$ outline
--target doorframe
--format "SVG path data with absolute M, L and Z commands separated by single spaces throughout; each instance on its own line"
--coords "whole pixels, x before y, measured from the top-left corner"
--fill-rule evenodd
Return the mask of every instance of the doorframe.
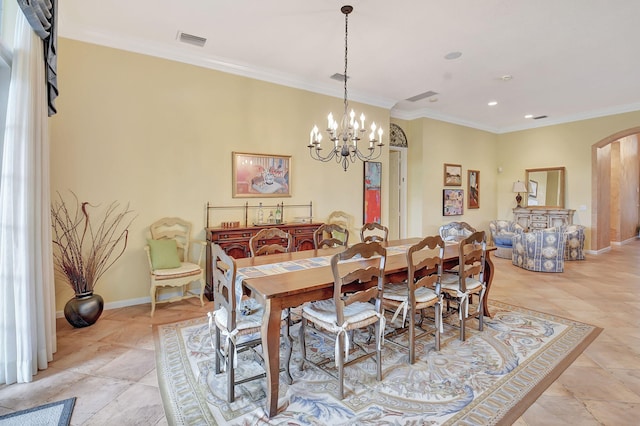
M 591 172 L 592 180 L 591 233 L 590 243 L 592 252 L 597 253 L 609 250 L 611 245 L 609 240 L 606 247 L 603 242 L 599 241 L 599 228 L 609 227 L 609 214 L 598 215 L 598 199 L 601 191 L 609 191 L 609 188 L 600 188 L 603 178 L 599 175 L 600 168 L 598 162 L 598 149 L 606 146 L 616 141 L 625 137 L 640 133 L 640 126 L 617 132 L 593 144 L 591 150 L 592 151 L 591 158 L 592 168 Z
M 399 168 L 400 172 L 399 201 L 399 210 L 400 230 L 399 228 L 400 238 L 407 238 L 407 188 L 408 184 L 407 179 L 407 175 L 408 159 L 407 161 L 408 147 L 389 146 L 389 150 L 399 152 Z M 395 193 L 395 190 L 390 189 L 390 194 Z

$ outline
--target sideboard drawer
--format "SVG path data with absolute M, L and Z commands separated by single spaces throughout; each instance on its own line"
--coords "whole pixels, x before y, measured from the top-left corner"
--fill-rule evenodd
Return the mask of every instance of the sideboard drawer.
M 531 222 L 530 225 L 531 228 L 542 229 L 549 227 L 546 221 L 544 222 Z
M 252 232 L 246 231 L 230 231 L 228 232 L 224 232 L 216 233 L 212 234 L 211 241 L 223 241 L 240 240 L 249 238 L 252 236 Z

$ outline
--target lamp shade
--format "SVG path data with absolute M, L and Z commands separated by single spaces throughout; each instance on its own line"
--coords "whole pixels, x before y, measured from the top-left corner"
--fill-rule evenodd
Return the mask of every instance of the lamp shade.
M 517 193 L 522 193 L 522 192 L 526 193 L 528 191 L 524 182 L 517 180 L 519 181 L 514 182 L 512 192 Z

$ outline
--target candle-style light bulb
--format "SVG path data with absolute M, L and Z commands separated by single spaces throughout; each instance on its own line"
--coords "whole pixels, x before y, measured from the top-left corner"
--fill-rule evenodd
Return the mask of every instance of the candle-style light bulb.
M 333 118 L 332 113 L 329 113 L 328 118 L 327 116 L 328 122 L 327 130 L 332 128 Z
M 381 144 L 382 144 L 382 137 L 383 131 L 381 127 L 378 130 L 378 143 Z
M 361 113 L 360 119 L 361 123 L 361 128 L 364 129 L 365 125 L 364 126 L 365 117 L 364 113 Z

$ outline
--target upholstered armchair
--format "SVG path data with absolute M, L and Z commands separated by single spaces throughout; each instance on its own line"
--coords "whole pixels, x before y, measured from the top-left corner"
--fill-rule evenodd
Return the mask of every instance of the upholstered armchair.
M 516 232 L 513 238 L 513 249 L 512 264 L 531 271 L 544 272 L 563 272 L 564 268 L 564 256 L 566 240 L 566 234 L 562 228 L 549 228 L 545 229 L 536 229 L 529 232 Z
M 458 222 L 454 221 L 441 226 L 440 226 L 439 230 L 439 234 L 445 242 L 457 242 L 462 240 L 472 235 L 477 230 L 465 222 Z
M 512 241 L 518 227 L 520 232 L 525 230 L 520 225 L 513 221 L 503 220 L 492 220 L 489 225 L 491 235 L 493 243 L 497 248 L 494 255 L 497 257 L 510 259 L 512 256 Z
M 585 258 L 584 252 L 585 234 L 585 227 L 581 225 L 568 225 L 563 228 L 566 238 L 565 255 L 564 260 L 584 260 Z

